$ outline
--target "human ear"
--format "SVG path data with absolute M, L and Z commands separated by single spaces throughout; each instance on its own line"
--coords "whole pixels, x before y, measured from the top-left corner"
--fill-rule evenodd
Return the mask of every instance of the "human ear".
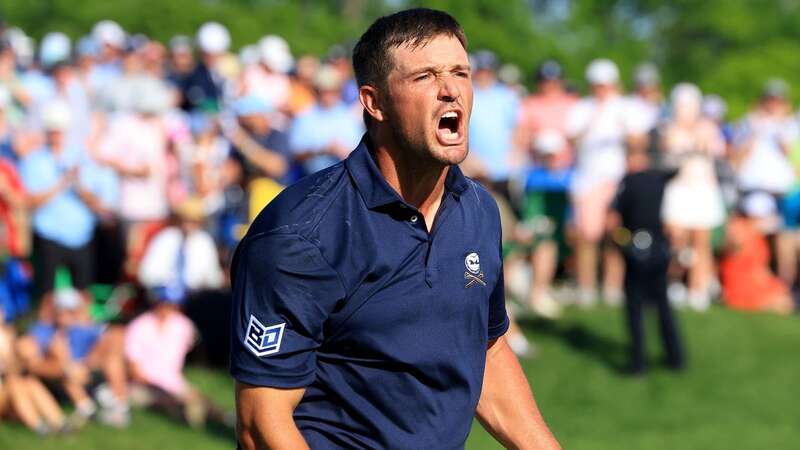
M 379 100 L 380 92 L 375 87 L 368 85 L 364 85 L 359 88 L 359 99 L 366 113 L 374 120 L 378 122 L 383 122 L 385 119 L 385 114 L 380 104 Z

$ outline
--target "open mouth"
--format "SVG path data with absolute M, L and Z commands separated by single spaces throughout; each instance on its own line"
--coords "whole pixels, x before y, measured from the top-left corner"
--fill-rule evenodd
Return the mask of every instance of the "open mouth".
M 452 110 L 446 112 L 440 116 L 437 131 L 437 135 L 444 144 L 452 144 L 459 143 L 462 137 L 461 126 L 461 115 L 456 111 Z

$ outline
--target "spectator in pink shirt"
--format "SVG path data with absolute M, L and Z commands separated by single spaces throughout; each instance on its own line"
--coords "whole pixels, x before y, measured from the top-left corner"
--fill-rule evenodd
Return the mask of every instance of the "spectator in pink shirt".
M 529 96 L 520 104 L 517 137 L 521 149 L 527 151 L 532 150 L 533 143 L 541 132 L 545 130 L 554 130 L 566 136 L 566 125 L 568 112 L 578 99 L 575 95 L 567 91 L 564 84 L 562 68 L 556 61 L 548 60 L 541 64 L 536 72 L 537 86 L 536 93 Z M 570 146 L 566 146 L 556 157 L 556 167 L 565 168 L 573 161 L 572 150 Z
M 128 258 L 127 274 L 135 274 L 147 234 L 165 222 L 169 215 L 167 157 L 168 134 L 163 115 L 170 105 L 171 93 L 161 84 L 155 81 L 140 84 L 141 89 L 135 103 L 135 113 L 120 112 L 112 117 L 95 153 L 96 159 L 116 172 L 120 181 L 119 215 L 126 233 L 126 243 Z
M 150 297 L 155 303 L 154 307 L 131 322 L 126 330 L 125 343 L 125 355 L 134 385 L 131 396 L 133 404 L 149 407 L 175 417 L 183 418 L 193 428 L 203 427 L 207 419 L 228 425 L 231 421 L 228 416 L 188 382 L 183 374 L 185 357 L 195 343 L 197 334 L 193 323 L 182 313 L 180 308 L 186 296 L 186 292 L 178 282 L 150 290 Z

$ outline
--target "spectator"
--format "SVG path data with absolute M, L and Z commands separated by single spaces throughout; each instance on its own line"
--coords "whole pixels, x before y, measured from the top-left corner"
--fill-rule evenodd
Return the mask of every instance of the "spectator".
M 88 73 L 87 78 L 89 89 L 93 96 L 103 95 L 108 87 L 114 83 L 122 74 L 122 55 L 126 40 L 126 33 L 120 25 L 110 20 L 102 20 L 94 25 L 91 33 L 91 37 L 97 47 L 97 58 L 91 66 Z
M 187 381 L 183 374 L 183 369 L 185 357 L 196 341 L 196 331 L 191 321 L 180 310 L 180 305 L 184 302 L 186 293 L 178 283 L 150 289 L 150 297 L 156 302 L 151 310 L 142 314 L 130 323 L 125 334 L 125 355 L 129 368 L 133 385 L 131 397 L 142 406 L 146 406 L 184 420 L 195 429 L 204 426 L 207 418 L 229 426 L 230 422 L 220 408 L 216 406 Z
M 495 55 L 488 51 L 480 51 L 473 54 L 474 86 L 473 107 L 469 131 L 470 155 L 465 163 L 469 174 L 488 177 L 492 189 L 507 199 L 511 199 L 508 182 L 511 177 L 514 165 L 522 162 L 514 159 L 513 135 L 517 120 L 519 100 L 515 93 L 497 80 L 496 73 L 498 62 Z
M 789 192 L 798 178 L 788 156 L 800 142 L 800 126 L 792 112 L 791 104 L 789 100 L 789 87 L 784 80 L 772 79 L 766 83 L 760 100 L 756 108 L 741 121 L 737 128 L 735 143 L 736 149 L 733 159 L 737 169 L 740 190 L 745 194 L 757 192 L 765 192 L 779 199 Z M 778 269 L 779 276 L 788 286 L 792 286 L 796 279 L 798 245 L 791 230 L 780 229 L 776 241 Z M 795 219 L 791 217 L 785 217 L 784 221 L 791 227 Z
M 530 263 L 533 279 L 527 302 L 533 311 L 543 317 L 554 319 L 560 315 L 560 307 L 551 295 L 551 287 L 558 265 L 559 247 L 564 247 L 564 232 L 569 204 L 567 193 L 572 174 L 572 169 L 561 165 L 560 157 L 564 154 L 567 143 L 563 135 L 555 129 L 544 129 L 539 131 L 533 145 L 534 149 L 534 165 L 527 174 L 521 212 L 521 221 L 514 233 L 515 238 Z
M 648 133 L 656 128 L 662 118 L 664 112 L 662 91 L 660 85 L 660 76 L 657 67 L 651 63 L 643 63 L 636 67 L 634 74 L 635 90 L 633 94 L 629 97 L 630 101 L 631 114 L 637 116 L 641 122 L 641 127 L 643 132 Z
M 128 259 L 127 274 L 134 274 L 148 235 L 163 224 L 169 214 L 169 206 L 167 186 L 167 132 L 163 116 L 169 104 L 170 94 L 160 82 L 143 82 L 134 106 L 134 112 L 116 114 L 112 117 L 95 150 L 95 157 L 100 163 L 113 169 L 119 178 L 119 215 L 125 230 Z
M 249 96 L 238 99 L 232 106 L 238 120 L 238 127 L 230 127 L 226 134 L 236 151 L 243 156 L 247 164 L 246 171 L 249 177 L 267 177 L 284 184 L 291 182 L 290 165 L 290 153 L 289 142 L 287 134 L 273 127 L 271 117 L 274 109 L 261 98 L 254 96 Z
M 357 105 L 359 93 L 358 85 L 354 77 L 351 59 L 351 50 L 342 45 L 334 45 L 328 52 L 325 59 L 327 64 L 335 68 L 340 74 L 341 79 L 344 80 L 342 87 L 342 100 L 348 105 Z
M 714 170 L 714 159 L 724 154 L 724 141 L 719 129 L 712 121 L 701 116 L 702 93 L 694 84 L 682 83 L 672 89 L 672 115 L 661 131 L 661 148 L 664 161 L 667 167 L 678 171 L 676 177 L 671 180 L 666 190 L 663 205 L 663 218 L 669 230 L 671 241 L 678 254 L 677 263 L 689 271 L 688 305 L 696 310 L 705 311 L 710 305 L 710 285 L 714 274 L 711 235 L 712 230 L 722 224 L 725 217 L 723 200 Z M 675 298 L 681 305 L 684 299 Z
M 5 324 L 4 310 L 0 303 L 0 419 L 16 417 L 29 429 L 39 435 L 46 435 L 51 433 L 68 431 L 68 426 L 62 411 L 51 394 L 37 378 L 22 372 L 15 354 L 16 336 L 12 327 Z
M 262 38 L 258 44 L 259 58 L 259 64 L 255 64 L 245 69 L 241 81 L 241 96 L 253 96 L 281 111 L 287 108 L 290 91 L 290 80 L 287 74 L 293 64 L 293 59 L 287 43 L 283 38 L 273 35 L 269 35 Z
M 26 195 L 23 184 L 16 166 L 10 158 L 3 154 L 0 158 L 0 248 L 5 249 L 9 257 L 20 258 L 28 256 L 30 249 L 30 240 L 29 217 L 27 212 Z
M 102 203 L 97 194 L 90 189 L 91 163 L 82 148 L 66 148 L 65 131 L 68 127 L 71 119 L 68 107 L 62 103 L 52 103 L 44 109 L 43 118 L 46 134 L 45 146 L 25 156 L 20 163 L 20 175 L 28 194 L 28 204 L 33 212 L 32 223 L 34 235 L 34 245 L 40 265 L 36 272 L 39 287 L 45 298 L 41 312 L 46 315 L 50 313 L 50 295 L 53 289 L 56 269 L 62 265 L 69 269 L 74 283 L 88 301 L 88 287 L 93 278 L 94 268 L 91 241 L 96 221 L 93 208 Z
M 318 58 L 310 55 L 304 55 L 298 59 L 293 74 L 292 72 L 290 90 L 287 107 L 291 116 L 294 117 L 303 113 L 310 109 L 315 104 L 314 78 L 319 68 L 320 64 Z
M 170 56 L 169 59 L 166 78 L 181 94 L 180 107 L 185 110 L 191 109 L 187 100 L 182 94 L 187 90 L 186 85 L 195 67 L 195 61 L 193 51 L 192 40 L 188 37 L 183 35 L 179 35 L 172 38 L 169 43 Z
M 736 309 L 756 311 L 769 311 L 785 314 L 792 312 L 793 303 L 787 287 L 781 280 L 773 275 L 769 268 L 770 252 L 764 235 L 774 231 L 780 219 L 774 197 L 761 192 L 748 195 L 742 200 L 740 210 L 728 224 L 726 236 L 726 250 L 720 265 L 724 301 L 727 306 Z
M 147 247 L 139 269 L 138 278 L 142 285 L 149 288 L 175 284 L 186 291 L 220 288 L 224 280 L 216 248 L 210 235 L 202 228 L 205 217 L 204 205 L 199 198 L 189 198 L 176 207 L 175 213 L 177 220 L 176 224 L 165 228 L 155 235 Z
M 566 136 L 566 126 L 568 114 L 577 100 L 576 96 L 565 89 L 562 68 L 556 61 L 549 60 L 542 63 L 537 70 L 536 76 L 537 86 L 536 92 L 525 99 L 521 104 L 518 125 L 518 136 L 521 148 L 529 150 L 539 134 L 545 130 L 551 130 Z M 560 168 L 565 168 L 572 164 L 574 158 L 570 145 L 565 145 L 560 153 L 555 156 L 555 161 Z
M 182 96 L 183 100 L 182 107 L 187 111 L 219 111 L 222 97 L 224 92 L 223 79 L 218 71 L 218 64 L 228 50 L 230 43 L 230 36 L 227 28 L 217 22 L 207 22 L 200 27 L 197 34 L 197 44 L 201 52 L 201 59 L 183 85 Z
M 289 142 L 295 158 L 300 161 L 306 174 L 312 173 L 325 168 L 345 158 L 358 143 L 364 131 L 363 121 L 342 101 L 341 90 L 343 81 L 339 72 L 329 66 L 324 65 L 319 69 L 314 82 L 317 93 L 317 102 L 311 109 L 296 118 L 289 133 Z
M 18 64 L 19 62 L 12 43 L 0 38 L 0 87 L 5 91 L 4 98 L 8 97 L 3 101 L 4 119 L 13 124 L 18 124 L 23 118 L 23 111 L 15 105 L 26 106 L 30 104 L 31 99 L 24 86 L 23 79 L 18 71 Z
M 0 155 L 0 249 L 4 249 L 0 254 L 0 308 L 4 308 L 6 320 L 13 320 L 18 316 L 26 312 L 29 307 L 29 300 L 28 289 L 31 275 L 29 266 L 26 260 L 30 252 L 30 226 L 24 187 L 14 164 L 4 157 Z
M 619 93 L 619 73 L 616 65 L 608 59 L 598 59 L 590 62 L 585 75 L 591 87 L 591 95 L 579 101 L 570 111 L 566 125 L 567 135 L 577 150 L 576 169 L 571 188 L 571 192 L 577 236 L 576 251 L 577 275 L 579 288 L 578 303 L 587 306 L 594 303 L 596 294 L 598 247 L 603 236 L 605 218 L 619 181 L 625 170 L 625 147 L 635 140 L 640 142 L 645 131 L 644 126 L 638 122 L 638 118 L 630 114 L 629 104 Z M 604 251 L 604 300 L 613 305 L 620 304 L 622 297 L 622 261 L 616 250 L 607 247 Z
M 88 318 L 87 307 L 73 288 L 63 288 L 56 293 L 54 301 L 56 314 L 53 322 L 41 320 L 32 325 L 27 335 L 21 339 L 18 348 L 24 369 L 30 374 L 59 383 L 75 406 L 75 411 L 70 418 L 71 425 L 80 428 L 91 418 L 96 417 L 103 423 L 116 427 L 127 427 L 130 421 L 127 392 L 126 372 L 123 354 L 123 329 L 115 326 L 107 327 L 92 323 Z M 103 386 L 97 392 L 100 409 L 87 391 L 91 380 L 91 372 L 101 370 L 110 388 Z

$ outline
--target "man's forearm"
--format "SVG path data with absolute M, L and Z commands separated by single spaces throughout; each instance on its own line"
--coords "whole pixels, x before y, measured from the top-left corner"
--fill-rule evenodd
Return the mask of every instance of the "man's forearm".
M 309 448 L 307 444 L 295 424 L 291 418 L 288 420 L 278 421 L 266 428 L 262 427 L 251 428 L 245 427 L 240 425 L 237 430 L 240 445 L 243 450 L 300 450 Z
M 545 423 L 538 409 L 527 381 L 515 355 L 502 337 L 492 344 L 488 351 L 482 391 L 477 410 L 477 416 L 484 428 L 506 447 L 511 449 L 550 450 L 561 448 Z
M 237 403 L 237 433 L 240 445 L 243 450 L 305 450 L 309 449 L 308 445 L 296 425 L 293 418 L 293 412 L 302 397 L 304 389 L 279 389 L 250 386 L 237 383 L 236 397 Z

